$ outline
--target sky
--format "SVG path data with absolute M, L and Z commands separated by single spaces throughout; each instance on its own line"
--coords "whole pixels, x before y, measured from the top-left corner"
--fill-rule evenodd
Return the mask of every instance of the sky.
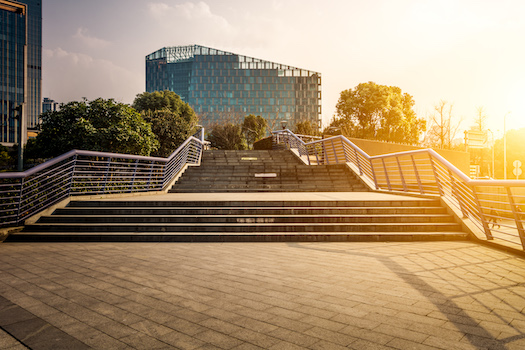
M 453 105 L 453 114 L 457 120 L 462 120 L 461 130 L 468 129 L 474 122 L 477 108 L 482 106 L 487 116 L 487 126 L 497 135 L 501 135 L 505 126 L 506 130 L 525 127 L 525 20 L 525 0 L 322 0 L 99 0 L 43 0 L 43 96 L 61 102 L 102 97 L 132 104 L 134 97 L 145 90 L 145 56 L 163 47 L 197 44 L 322 73 L 322 96 L 323 120 L 325 127 L 335 115 L 335 106 L 342 91 L 369 81 L 384 85 L 397 86 L 414 98 L 415 110 L 419 117 L 430 118 L 437 103 L 443 100 Z

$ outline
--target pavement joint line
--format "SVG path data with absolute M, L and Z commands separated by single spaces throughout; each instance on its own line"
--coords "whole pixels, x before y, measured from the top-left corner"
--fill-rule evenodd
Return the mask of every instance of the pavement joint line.
M 72 349 L 89 349 L 89 347 L 75 338 L 50 324 L 41 318 L 36 316 L 30 312 L 5 298 L 0 295 L 0 328 L 25 347 L 36 350 L 46 348 L 52 350 L 53 346 L 60 347 L 66 346 Z M 41 343 L 47 344 L 41 347 Z

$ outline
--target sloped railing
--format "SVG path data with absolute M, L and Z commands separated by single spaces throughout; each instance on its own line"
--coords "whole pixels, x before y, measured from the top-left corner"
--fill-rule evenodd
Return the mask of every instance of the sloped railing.
M 80 195 L 94 195 L 159 191 L 164 190 L 172 180 L 182 169 L 187 164 L 196 165 L 200 163 L 204 142 L 204 130 L 202 129 L 195 134 L 191 136 L 176 150 L 168 158 L 150 157 L 112 153 L 73 150 L 24 172 L 0 173 L 0 227 L 7 226 L 20 225 L 24 220 L 53 205 L 71 196 Z
M 425 195 L 439 195 L 458 210 L 485 234 L 487 240 L 497 239 L 510 245 L 525 250 L 525 233 L 524 229 L 525 215 L 525 181 L 517 180 L 473 180 L 432 149 L 426 149 L 373 156 L 370 156 L 345 137 L 340 135 L 316 141 L 305 143 L 289 130 L 273 131 L 273 144 L 296 151 L 307 164 L 314 165 L 345 163 L 373 188 L 398 193 L 411 193 Z

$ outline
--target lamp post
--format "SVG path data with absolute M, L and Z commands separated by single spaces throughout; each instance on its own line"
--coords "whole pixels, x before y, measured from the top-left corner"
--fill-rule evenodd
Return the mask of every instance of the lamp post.
M 511 112 L 507 112 L 504 116 L 504 136 L 503 134 L 504 142 L 503 140 L 504 146 L 503 144 L 504 152 L 504 180 L 508 179 L 507 178 L 507 163 L 506 144 L 506 119 L 507 115 Z
M 23 170 L 23 147 L 22 142 L 23 132 L 22 128 L 23 118 L 23 104 L 20 104 L 20 105 L 14 108 L 13 107 L 13 112 L 17 112 L 17 115 L 12 117 L 18 121 L 18 136 L 17 134 L 18 142 L 18 155 L 17 170 L 20 172 L 24 171 Z
M 495 174 L 494 157 L 494 147 L 495 149 L 494 137 L 493 133 L 490 129 L 486 130 L 491 133 L 491 137 L 492 155 L 492 166 L 491 175 L 494 180 L 495 178 Z

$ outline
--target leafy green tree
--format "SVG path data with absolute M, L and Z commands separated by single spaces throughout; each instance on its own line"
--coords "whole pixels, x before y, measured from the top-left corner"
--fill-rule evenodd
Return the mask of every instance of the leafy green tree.
M 426 123 L 424 119 L 419 119 L 413 109 L 414 101 L 411 95 L 402 92 L 401 88 L 393 86 L 379 85 L 373 82 L 359 84 L 353 89 L 342 91 L 336 107 L 336 116 L 330 126 L 335 128 L 339 128 L 344 135 L 354 137 L 401 143 L 417 144 L 421 133 L 425 131 Z
M 296 123 L 294 132 L 297 134 L 304 135 L 315 136 L 319 136 L 320 134 L 318 126 L 313 122 L 309 120 L 304 120 L 297 123 Z
M 208 141 L 211 141 L 211 146 L 218 149 L 229 150 L 243 150 L 248 149 L 247 143 L 243 133 L 241 125 L 237 124 L 229 123 L 224 124 L 218 124 L 212 127 L 208 135 Z
M 78 149 L 144 155 L 149 155 L 160 146 L 155 136 L 151 130 L 151 126 L 146 122 L 136 110 L 127 104 L 119 103 L 112 99 L 107 100 L 100 98 L 89 102 L 85 100 L 72 102 L 62 105 L 60 111 L 49 111 L 42 115 L 41 132 L 30 147 L 30 153 L 33 158 L 47 158 L 54 157 L 74 149 Z
M 253 143 L 266 136 L 266 132 L 268 125 L 267 120 L 260 116 L 256 116 L 251 114 L 244 118 L 242 126 L 242 131 L 247 142 L 250 146 L 254 144 Z
M 152 130 L 157 137 L 160 143 L 160 147 L 154 154 L 158 156 L 167 157 L 174 151 L 190 136 L 195 132 L 195 128 L 198 122 L 198 118 L 192 108 L 186 103 L 176 94 L 170 91 L 157 91 L 152 93 L 145 92 L 136 96 L 133 106 L 137 111 L 141 112 L 144 119 L 152 125 Z
M 0 170 L 4 169 L 8 169 L 13 166 L 14 166 L 14 159 L 11 157 L 9 148 L 5 146 L 0 144 Z

